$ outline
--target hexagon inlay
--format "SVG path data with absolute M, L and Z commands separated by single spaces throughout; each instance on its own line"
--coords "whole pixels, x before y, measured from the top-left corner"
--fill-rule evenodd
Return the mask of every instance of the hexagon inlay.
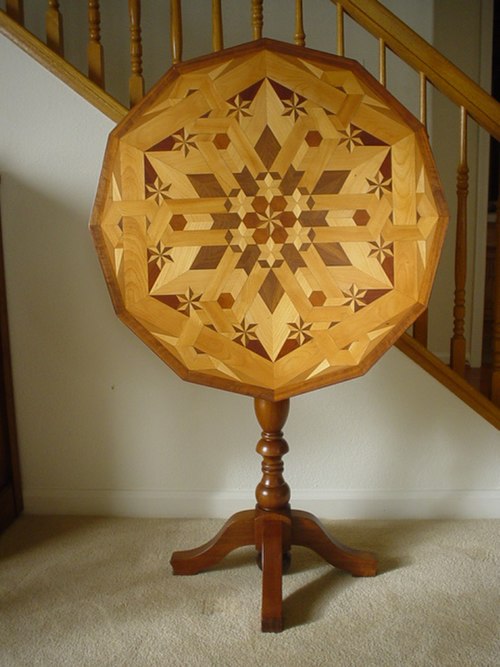
M 363 373 L 424 307 L 444 233 L 446 210 L 423 128 L 369 74 L 352 61 L 264 40 L 198 60 L 196 66 L 177 65 L 113 133 L 92 223 L 102 262 L 125 321 L 175 369 L 190 379 L 259 395 L 286 396 Z

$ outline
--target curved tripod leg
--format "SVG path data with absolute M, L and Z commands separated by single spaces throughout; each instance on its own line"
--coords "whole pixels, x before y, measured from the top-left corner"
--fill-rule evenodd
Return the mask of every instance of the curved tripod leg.
M 328 535 L 318 519 L 312 514 L 299 510 L 292 510 L 292 544 L 306 547 L 316 552 L 330 564 L 355 576 L 374 576 L 377 571 L 377 561 L 373 553 L 353 549 L 344 545 Z
M 229 553 L 238 547 L 255 544 L 255 530 L 254 526 L 255 510 L 246 510 L 237 513 L 230 517 L 215 537 L 206 543 L 194 549 L 174 552 L 170 561 L 174 575 L 193 575 L 205 570 L 219 562 Z

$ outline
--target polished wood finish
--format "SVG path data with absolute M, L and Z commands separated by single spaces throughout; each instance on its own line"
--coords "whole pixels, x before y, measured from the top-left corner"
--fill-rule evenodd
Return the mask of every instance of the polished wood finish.
M 279 632 L 283 629 L 282 580 L 284 564 L 288 564 L 290 550 L 293 545 L 303 546 L 316 552 L 330 564 L 355 576 L 374 576 L 377 571 L 377 562 L 374 554 L 350 548 L 329 536 L 317 518 L 308 512 L 289 509 L 290 490 L 283 477 L 283 458 L 289 448 L 281 433 L 289 412 L 289 400 L 273 401 L 257 398 L 254 402 L 256 416 L 262 429 L 262 435 L 257 446 L 257 452 L 263 457 L 262 468 L 263 476 L 256 489 L 257 504 L 255 509 L 238 512 L 229 519 L 213 539 L 195 549 L 175 552 L 170 560 L 175 575 L 194 575 L 217 564 L 230 552 L 240 547 L 255 544 L 262 570 L 262 593 L 261 628 L 263 632 Z
M 47 46 L 61 56 L 64 54 L 63 26 L 63 21 L 59 6 L 59 0 L 48 0 L 48 7 L 46 13 L 46 30 Z
M 252 0 L 252 25 L 253 39 L 257 40 L 262 38 L 263 20 L 263 0 Z
M 381 85 L 386 86 L 386 47 L 385 43 L 383 39 L 379 39 L 379 81 Z
M 117 313 L 160 357 L 185 379 L 277 401 L 362 374 L 386 351 L 426 306 L 446 226 L 447 211 L 423 126 L 356 62 L 266 39 L 175 66 L 111 135 L 91 224 L 91 228 Z
M 23 0 L 6 0 L 6 12 L 8 16 L 21 25 L 24 25 L 24 5 Z
M 256 397 L 254 404 L 257 419 L 262 429 L 262 436 L 257 445 L 256 451 L 263 457 L 262 466 L 262 479 L 256 489 L 257 507 L 264 511 L 280 511 L 289 509 L 290 489 L 283 477 L 284 465 L 281 458 L 288 452 L 288 445 L 283 438 L 282 429 L 287 419 L 289 411 L 289 399 L 276 402 L 272 402 Z
M 212 48 L 213 52 L 222 50 L 224 48 L 223 39 L 223 28 L 222 19 L 221 0 L 212 0 Z
M 292 534 L 291 538 L 292 544 L 309 548 L 314 551 L 330 564 L 338 568 L 360 577 L 369 576 L 375 576 L 377 572 L 377 562 L 373 553 L 350 548 L 332 537 L 326 532 L 318 519 L 310 513 L 298 510 L 292 510 Z
M 294 43 L 299 46 L 305 46 L 305 35 L 303 21 L 303 4 L 302 0 L 295 0 L 295 26 Z
M 173 554 L 170 561 L 174 574 L 181 575 L 194 575 L 215 565 L 233 550 L 242 546 L 255 544 L 255 510 L 246 510 L 234 514 L 223 526 L 213 539 L 197 548 L 183 551 L 178 551 Z
M 427 78 L 423 72 L 419 72 L 420 93 L 419 102 L 419 115 L 420 121 L 427 129 Z
M 425 347 L 427 347 L 428 341 L 428 309 L 426 308 L 422 313 L 415 321 L 413 327 L 413 336 L 419 343 Z
M 100 26 L 100 7 L 99 0 L 88 0 L 88 16 L 89 36 L 87 48 L 88 70 L 89 79 L 102 88 L 105 88 L 104 63 L 104 56 L 103 47 L 101 43 Z
M 170 0 L 170 33 L 171 45 L 172 59 L 173 65 L 182 61 L 183 41 L 182 14 L 181 0 Z
M 463 376 L 465 372 L 466 356 L 465 317 L 465 296 L 467 261 L 467 211 L 468 189 L 467 134 L 467 113 L 463 106 L 461 112 L 460 135 L 460 159 L 457 171 L 457 207 L 455 253 L 455 283 L 453 317 L 454 321 L 453 328 L 453 334 L 450 347 L 450 367 L 456 372 Z
M 129 0 L 128 4 L 129 14 L 130 38 L 130 51 L 131 73 L 129 80 L 129 90 L 130 106 L 132 107 L 137 104 L 144 96 L 144 79 L 142 73 L 142 51 L 141 28 L 141 5 L 140 0 Z
M 48 70 L 110 118 L 116 122 L 122 120 L 126 113 L 127 109 L 79 71 L 73 66 L 61 58 L 32 34 L 12 19 L 4 12 L 0 11 L 0 34 L 4 35 Z
M 336 51 L 337 55 L 343 57 L 345 53 L 344 26 L 344 11 L 341 3 L 337 1 L 336 6 Z
M 261 628 L 262 632 L 281 632 L 283 628 L 282 595 L 283 554 L 283 536 L 284 526 L 286 522 L 288 529 L 291 522 L 289 518 L 277 514 L 270 517 L 260 517 L 256 520 L 262 522 L 262 540 L 261 551 L 262 573 L 262 595 Z
M 477 84 L 377 0 L 330 0 L 378 39 L 383 39 L 387 47 L 413 68 L 417 72 L 422 72 L 433 85 L 459 106 L 464 106 L 468 114 L 498 140 L 500 140 L 500 104 Z

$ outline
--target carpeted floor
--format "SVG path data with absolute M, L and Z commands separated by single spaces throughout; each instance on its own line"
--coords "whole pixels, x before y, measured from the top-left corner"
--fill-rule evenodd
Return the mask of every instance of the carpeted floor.
M 0 537 L 0 667 L 117 667 L 236 667 L 243 666 L 280 667 L 412 667 L 498 667 L 500 663 L 500 521 L 380 521 L 324 523 L 340 540 L 352 546 L 377 551 L 382 571 L 376 578 L 354 578 L 325 564 L 312 552 L 295 547 L 291 568 L 284 580 L 285 631 L 280 634 L 263 634 L 259 631 L 261 578 L 252 547 L 235 551 L 214 570 L 191 577 L 173 576 L 168 563 L 172 550 L 192 547 L 212 537 L 222 522 L 211 520 L 166 520 L 23 516 Z

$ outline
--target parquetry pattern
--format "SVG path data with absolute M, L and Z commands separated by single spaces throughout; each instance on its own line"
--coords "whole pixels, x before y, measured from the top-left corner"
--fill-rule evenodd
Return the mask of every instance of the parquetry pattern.
M 232 50 L 173 69 L 115 131 L 109 144 L 92 225 L 101 258 L 119 315 L 185 378 L 252 394 L 281 398 L 363 373 L 413 320 L 426 303 L 442 241 L 446 212 L 423 130 L 357 63 L 267 41 Z

